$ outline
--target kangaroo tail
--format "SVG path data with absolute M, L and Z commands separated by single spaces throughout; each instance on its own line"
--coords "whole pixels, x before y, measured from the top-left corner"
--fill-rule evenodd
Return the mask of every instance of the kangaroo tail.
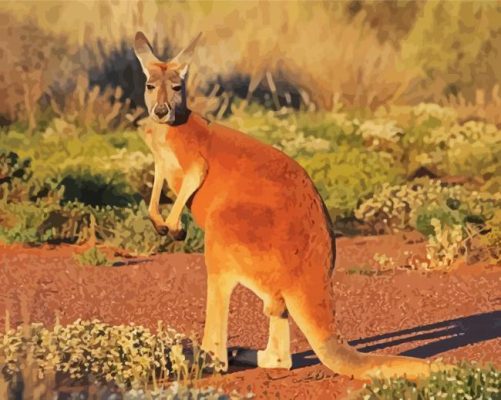
M 367 354 L 359 352 L 334 334 L 334 316 L 331 298 L 327 285 L 319 285 L 320 282 L 316 282 L 300 279 L 300 285 L 289 289 L 283 293 L 288 311 L 306 337 L 320 361 L 334 372 L 355 377 L 359 379 L 368 379 L 374 377 L 391 377 L 397 375 L 406 375 L 410 380 L 422 375 L 427 375 L 431 372 L 430 363 L 424 360 L 409 357 Z

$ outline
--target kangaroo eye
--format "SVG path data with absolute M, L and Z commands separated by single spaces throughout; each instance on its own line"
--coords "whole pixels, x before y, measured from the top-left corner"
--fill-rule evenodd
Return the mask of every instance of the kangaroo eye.
M 147 84 L 146 87 L 147 89 L 151 91 L 151 90 L 155 89 L 155 86 L 151 84 Z
M 172 89 L 175 91 L 180 91 L 181 89 L 181 85 L 172 85 Z

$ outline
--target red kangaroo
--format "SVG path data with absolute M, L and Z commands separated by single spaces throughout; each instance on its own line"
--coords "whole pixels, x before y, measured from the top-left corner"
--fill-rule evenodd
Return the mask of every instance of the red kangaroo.
M 390 376 L 406 373 L 410 379 L 430 372 L 431 366 L 428 362 L 414 358 L 360 353 L 341 340 L 334 332 L 334 310 L 331 293 L 331 280 L 335 259 L 335 243 L 330 220 L 322 200 L 305 170 L 293 160 L 280 151 L 231 128 L 207 120 L 189 110 L 186 101 L 186 84 L 190 60 L 200 35 L 172 60 L 164 62 L 156 58 L 146 37 L 139 31 L 135 38 L 135 51 L 146 76 L 145 100 L 150 119 L 145 128 L 144 137 L 155 158 L 154 182 L 149 210 L 151 219 L 159 234 L 171 234 L 174 238 L 183 239 L 185 235 L 180 219 L 183 208 L 189 202 L 194 221 L 205 231 L 205 259 L 208 274 L 206 316 L 202 349 L 214 353 L 227 369 L 227 330 L 230 296 L 237 283 L 250 289 L 262 299 L 265 313 L 269 318 L 269 340 L 266 349 L 258 352 L 258 366 L 268 368 L 292 368 L 288 315 L 294 319 L 306 337 L 321 362 L 335 372 L 362 378 L 373 376 Z M 165 222 L 159 212 L 159 198 L 165 179 L 177 197 Z

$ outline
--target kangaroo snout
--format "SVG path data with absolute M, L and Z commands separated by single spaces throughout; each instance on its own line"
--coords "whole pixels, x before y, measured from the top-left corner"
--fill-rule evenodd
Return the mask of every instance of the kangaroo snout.
M 162 103 L 164 104 L 157 104 L 153 110 L 156 116 L 161 119 L 162 118 L 168 114 L 169 110 L 167 103 Z
M 155 106 L 154 111 L 155 115 L 160 119 L 161 119 L 167 115 L 170 109 L 166 102 L 162 104 L 158 105 Z

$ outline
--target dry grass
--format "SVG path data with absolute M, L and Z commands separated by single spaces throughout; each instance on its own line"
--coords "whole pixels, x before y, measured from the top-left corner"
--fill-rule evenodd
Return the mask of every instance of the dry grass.
M 463 95 L 446 97 L 440 101 L 441 105 L 455 109 L 460 118 L 461 121 L 476 120 L 485 120 L 495 124 L 501 127 L 501 114 L 499 111 L 501 108 L 501 98 L 499 92 L 499 84 L 496 84 L 489 93 L 481 89 L 477 89 L 474 100 L 466 100 Z
M 401 0 L 393 2 L 256 1 L 240 2 L 221 1 L 159 2 L 135 0 L 125 1 L 104 0 L 96 2 L 73 1 L 7 2 L 2 3 L 3 39 L 0 43 L 2 54 L 10 61 L 0 68 L 0 85 L 9 93 L 0 104 L 0 113 L 11 120 L 26 119 L 31 130 L 35 127 L 40 105 L 47 96 L 63 98 L 81 73 L 89 74 L 91 83 L 99 80 L 101 88 L 110 81 L 103 75 L 103 65 L 117 75 L 114 84 L 133 86 L 123 94 L 125 98 L 140 87 L 140 74 L 131 74 L 130 68 L 136 64 L 130 46 L 134 32 L 142 29 L 151 39 L 161 56 L 173 55 L 199 31 L 204 32 L 204 39 L 198 50 L 192 73 L 196 85 L 208 93 L 208 82 L 222 81 L 227 83 L 236 75 L 246 78 L 239 85 L 248 85 L 251 92 L 260 84 L 265 91 L 270 91 L 277 107 L 277 91 L 286 98 L 291 87 L 298 92 L 305 104 L 312 104 L 323 109 L 331 109 L 342 103 L 348 106 L 375 108 L 383 104 L 438 98 L 453 83 L 456 90 L 462 83 L 472 88 L 471 71 L 487 71 L 480 74 L 482 87 L 496 84 L 498 58 L 495 47 L 489 54 L 485 49 L 498 43 L 490 33 L 501 15 L 501 10 L 489 2 L 475 8 L 473 16 L 466 19 L 470 9 L 467 4 L 455 5 L 450 13 L 436 2 L 417 3 Z M 474 44 L 464 66 L 457 51 L 470 41 Z M 429 39 L 443 31 L 449 51 L 437 41 Z M 469 32 L 466 27 L 481 23 L 480 33 Z M 41 60 L 25 60 L 26 53 L 41 55 Z M 217 110 L 218 103 L 196 105 Z M 15 77 L 22 70 L 22 80 Z M 446 74 L 451 67 L 455 75 Z M 422 54 L 433 54 L 432 60 Z M 475 99 L 467 97 L 465 101 L 470 102 Z
M 367 24 L 365 12 L 359 13 L 349 22 L 343 4 L 288 2 L 286 6 L 280 2 L 208 2 L 164 3 L 133 1 L 121 2 L 102 1 L 89 3 L 75 2 L 65 4 L 54 2 L 9 4 L 8 9 L 20 19 L 30 16 L 42 30 L 65 37 L 72 48 L 93 47 L 98 43 L 103 53 L 119 46 L 122 41 L 129 43 L 136 30 L 143 30 L 156 44 L 159 52 L 165 54 L 166 49 L 178 50 L 198 31 L 204 32 L 204 45 L 197 50 L 199 71 L 205 78 L 214 78 L 218 75 L 229 76 L 236 72 L 250 77 L 255 82 L 261 81 L 267 72 L 282 77 L 307 91 L 308 97 L 323 108 L 331 108 L 336 95 L 346 103 L 361 106 L 376 106 L 394 99 L 406 88 L 413 71 L 398 69 L 396 49 L 390 44 L 380 42 L 375 31 Z

